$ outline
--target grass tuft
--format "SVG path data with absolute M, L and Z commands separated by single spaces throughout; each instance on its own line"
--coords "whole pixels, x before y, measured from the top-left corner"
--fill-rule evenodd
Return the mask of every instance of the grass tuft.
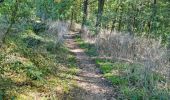
M 76 61 L 75 56 L 71 53 L 70 53 L 68 49 L 62 45 L 58 45 L 55 40 L 51 38 L 46 35 L 34 33 L 34 31 L 30 30 L 26 30 L 26 31 L 13 35 L 9 35 L 7 38 L 7 42 L 0 50 L 0 100 L 4 99 L 23 100 L 28 100 L 33 99 L 39 94 L 40 99 L 62 99 L 62 95 L 63 95 L 67 92 L 76 84 L 72 79 L 76 74 L 79 70 L 76 67 Z

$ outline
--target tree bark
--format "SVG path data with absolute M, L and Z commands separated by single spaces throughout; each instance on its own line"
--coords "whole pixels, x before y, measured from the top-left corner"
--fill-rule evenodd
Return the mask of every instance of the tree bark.
M 113 21 L 112 19 L 112 25 L 110 34 L 111 33 L 113 32 L 115 28 L 115 24 L 117 20 L 116 19 L 118 18 L 115 17 Z M 117 13 L 119 5 L 116 9 L 115 13 Z
M 70 30 L 72 30 L 72 28 L 74 17 L 74 12 L 72 8 L 71 17 L 71 21 L 70 26 Z
M 155 0 L 153 2 L 153 13 L 151 18 L 152 18 L 151 31 L 155 30 L 156 28 L 155 22 L 156 22 L 157 9 L 157 1 Z
M 88 0 L 84 0 L 83 3 L 83 21 L 82 22 L 81 31 L 84 31 L 84 25 L 86 24 L 88 13 Z
M 9 33 L 10 32 L 12 27 L 16 20 L 18 8 L 19 2 L 20 1 L 16 0 L 14 6 L 11 16 L 9 28 L 8 26 L 7 30 L 8 31 L 6 31 L 2 40 L 4 44 L 6 42 L 6 38 Z
M 157 6 L 157 1 L 155 0 L 153 0 L 152 7 L 151 5 L 152 13 L 150 17 L 150 20 L 148 22 L 148 28 L 149 30 L 148 29 L 149 34 L 152 33 L 155 27 L 155 24 L 154 24 L 156 20 Z
M 105 0 L 98 0 L 98 12 L 96 22 L 96 35 L 100 30 L 101 24 L 101 20 L 104 8 L 104 6 Z

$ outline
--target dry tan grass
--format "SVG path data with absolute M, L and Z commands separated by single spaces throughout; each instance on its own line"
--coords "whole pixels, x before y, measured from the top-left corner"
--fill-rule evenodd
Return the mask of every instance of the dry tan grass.
M 155 84 L 156 82 L 152 79 L 154 74 L 154 73 L 158 73 L 162 75 L 162 76 L 166 78 L 166 82 L 168 85 L 168 83 L 170 79 L 170 65 L 168 53 L 169 55 L 170 53 L 166 47 L 161 44 L 161 38 L 159 39 L 158 40 L 144 37 L 134 36 L 130 35 L 129 33 L 119 32 L 113 31 L 115 32 L 110 33 L 110 31 L 106 30 L 102 30 L 98 35 L 92 38 L 89 35 L 90 33 L 88 29 L 84 32 L 83 39 L 88 41 L 90 40 L 94 42 L 99 53 L 99 56 L 102 57 L 106 57 L 114 59 L 126 61 L 130 63 L 133 63 L 141 65 L 142 67 L 138 72 L 142 81 L 144 81 L 148 78 L 145 77 L 148 77 L 153 76 L 148 80 Z M 165 83 L 163 83 L 166 88 L 169 88 L 169 86 L 164 84 Z
M 69 23 L 62 21 L 48 21 L 47 24 L 47 33 L 49 33 L 51 37 L 53 37 L 57 44 L 62 44 L 64 40 L 63 36 L 64 34 L 68 34 L 69 30 Z

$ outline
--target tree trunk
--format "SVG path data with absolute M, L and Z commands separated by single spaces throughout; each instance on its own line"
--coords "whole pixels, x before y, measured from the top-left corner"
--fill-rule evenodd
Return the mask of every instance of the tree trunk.
M 147 32 L 152 33 L 155 27 L 156 15 L 157 11 L 157 7 L 156 4 L 157 6 L 157 1 L 155 0 L 153 0 L 152 7 L 151 5 L 152 13 L 150 17 L 150 21 L 149 19 L 148 25 L 149 31 Z
M 71 17 L 71 21 L 70 26 L 70 30 L 72 30 L 72 28 L 74 17 L 74 12 L 72 8 Z
M 153 2 L 153 13 L 151 18 L 152 18 L 151 31 L 152 33 L 154 29 L 155 30 L 156 30 L 156 24 L 155 26 L 156 20 L 157 8 L 157 1 L 155 0 Z M 156 32 L 157 31 L 155 31 L 155 32 Z
M 84 25 L 86 24 L 88 13 L 88 0 L 84 0 L 83 3 L 83 19 L 81 29 L 82 33 L 84 30 Z
M 121 31 L 122 19 L 122 12 L 119 17 L 119 19 L 118 23 L 119 23 L 118 27 L 118 31 Z
M 105 0 L 98 0 L 98 12 L 96 22 L 96 35 L 100 30 L 101 24 L 101 20 L 103 12 Z
M 118 18 L 115 17 L 113 21 L 112 19 L 112 25 L 110 34 L 111 33 L 113 32 L 115 28 L 115 24 L 117 20 L 116 19 Z M 119 7 L 119 5 L 116 9 L 115 13 L 117 13 Z
M 16 0 L 14 6 L 12 13 L 12 15 L 10 16 L 12 16 L 10 20 L 10 24 L 8 28 L 7 27 L 7 31 L 6 31 L 2 40 L 4 44 L 6 42 L 6 38 L 9 33 L 10 32 L 12 27 L 16 20 L 18 8 L 19 3 L 18 0 Z

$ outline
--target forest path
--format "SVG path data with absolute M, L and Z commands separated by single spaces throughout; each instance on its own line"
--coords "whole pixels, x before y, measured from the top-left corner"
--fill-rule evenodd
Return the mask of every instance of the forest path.
M 76 76 L 74 79 L 76 81 L 77 85 L 74 89 L 70 91 L 69 95 L 69 99 L 67 97 L 64 99 L 68 100 L 116 100 L 115 98 L 116 92 L 115 94 L 114 89 L 112 85 L 104 78 L 103 77 L 99 70 L 89 56 L 86 55 L 84 50 L 80 48 L 76 42 L 76 33 L 72 32 L 70 32 L 70 34 L 65 35 L 66 41 L 65 43 L 67 47 L 68 47 L 71 52 L 75 54 L 78 66 L 80 70 L 80 71 Z

